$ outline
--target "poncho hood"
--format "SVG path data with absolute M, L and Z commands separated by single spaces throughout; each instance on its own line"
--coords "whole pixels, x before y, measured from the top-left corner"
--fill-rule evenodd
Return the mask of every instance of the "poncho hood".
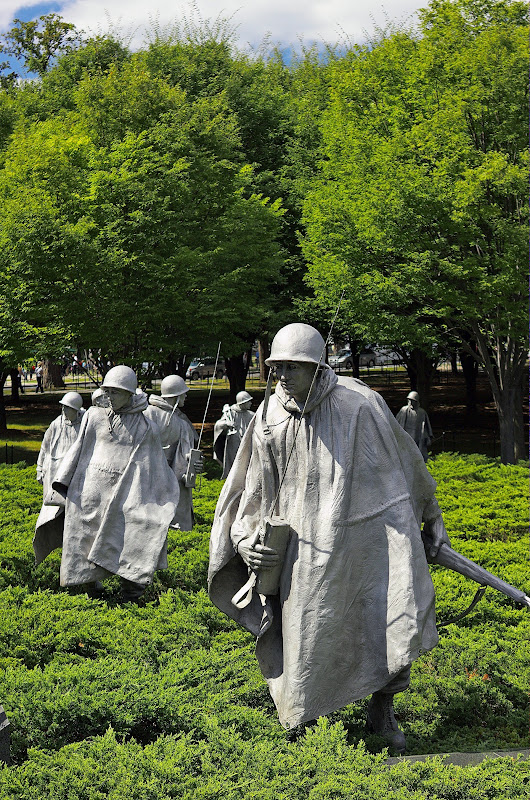
M 309 413 L 319 405 L 333 390 L 338 382 L 338 378 L 336 374 L 328 365 L 319 368 L 319 373 L 317 376 L 308 401 L 305 407 L 305 412 Z M 292 396 L 286 393 L 279 382 L 278 382 L 275 388 L 275 394 L 282 405 L 286 410 L 292 413 L 300 412 L 300 406 Z
M 120 415 L 140 413 L 146 409 L 148 405 L 148 400 L 147 395 L 143 392 L 139 392 L 133 395 L 132 395 L 130 403 L 124 408 L 119 410 L 118 412 L 113 412 L 111 408 L 110 411 L 113 415 L 115 413 Z

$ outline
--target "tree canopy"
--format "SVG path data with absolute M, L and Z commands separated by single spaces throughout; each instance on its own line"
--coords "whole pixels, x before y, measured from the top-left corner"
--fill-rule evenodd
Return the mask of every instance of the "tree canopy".
M 5 364 L 12 366 L 26 354 L 54 354 L 66 346 L 80 346 L 99 355 L 102 367 L 116 359 L 174 369 L 180 356 L 210 350 L 222 339 L 224 356 L 240 358 L 254 340 L 301 316 L 325 329 L 342 291 L 346 290 L 337 330 L 354 342 L 388 344 L 404 353 L 422 394 L 428 395 L 429 373 L 442 349 L 465 349 L 487 371 L 499 413 L 505 461 L 522 453 L 521 386 L 527 353 L 526 216 L 528 145 L 526 111 L 528 97 L 527 8 L 518 0 L 434 0 L 420 12 L 417 28 L 395 27 L 379 32 L 368 44 L 305 50 L 287 65 L 276 51 L 251 56 L 237 51 L 228 21 L 160 31 L 137 53 L 109 34 L 88 38 L 54 13 L 25 24 L 18 20 L 2 38 L 2 52 L 19 57 L 38 78 L 22 81 L 5 75 L 0 92 L 0 195 L 4 212 L 0 224 L 0 264 L 7 288 L 0 307 L 0 346 Z
M 360 48 L 336 64 L 331 80 L 330 101 L 321 119 L 325 153 L 319 177 L 304 199 L 307 234 L 304 247 L 309 263 L 309 279 L 318 296 L 334 302 L 343 285 L 347 287 L 349 314 L 369 339 L 429 353 L 439 344 L 450 344 L 467 332 L 478 348 L 472 351 L 488 372 L 502 427 L 512 425 L 519 411 L 515 409 L 527 354 L 527 219 L 522 210 L 527 194 L 528 140 L 526 115 L 528 58 L 526 8 L 520 3 L 436 0 L 421 15 L 420 33 L 398 31 L 382 38 L 374 48 Z M 504 429 L 505 458 L 512 461 L 524 450 L 513 429 Z

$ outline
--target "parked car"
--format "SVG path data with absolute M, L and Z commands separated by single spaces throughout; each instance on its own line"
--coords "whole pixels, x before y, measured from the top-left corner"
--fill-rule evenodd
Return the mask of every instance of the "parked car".
M 351 351 L 347 348 L 341 350 L 334 356 L 329 356 L 329 365 L 334 368 L 351 369 L 353 364 L 353 361 Z
M 353 368 L 353 357 L 349 347 L 341 350 L 334 356 L 329 356 L 329 365 L 335 369 L 341 370 L 348 370 Z M 359 358 L 359 366 L 373 367 L 378 363 L 377 354 L 371 348 L 363 348 L 360 353 Z
M 197 380 L 206 377 L 212 377 L 215 366 L 216 358 L 214 357 L 205 357 L 201 358 L 193 358 L 186 372 L 186 379 Z M 224 377 L 226 371 L 218 362 L 215 377 L 219 379 Z
M 376 349 L 377 359 L 377 364 L 385 365 L 390 364 L 402 364 L 403 362 L 402 358 L 397 352 L 384 348 Z

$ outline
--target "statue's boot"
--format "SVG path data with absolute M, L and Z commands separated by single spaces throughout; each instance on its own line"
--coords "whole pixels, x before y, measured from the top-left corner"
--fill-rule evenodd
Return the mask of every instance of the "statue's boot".
M 119 600 L 123 603 L 130 602 L 137 603 L 140 598 L 146 590 L 147 585 L 138 583 L 121 578 L 121 591 Z
M 96 599 L 102 598 L 105 592 L 104 586 L 102 582 L 98 581 L 93 581 L 95 582 L 90 583 L 88 587 L 86 592 L 89 597 Z
M 404 733 L 399 727 L 394 715 L 393 702 L 394 695 L 375 692 L 372 697 L 368 706 L 366 728 L 369 733 L 374 733 L 384 738 L 389 747 L 398 755 L 404 755 L 406 747 L 406 741 Z

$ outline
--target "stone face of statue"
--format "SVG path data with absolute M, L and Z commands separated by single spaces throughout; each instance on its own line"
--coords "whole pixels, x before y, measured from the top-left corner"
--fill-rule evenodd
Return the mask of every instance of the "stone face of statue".
M 118 412 L 124 409 L 130 402 L 132 395 L 128 390 L 111 387 L 106 387 L 105 390 L 113 411 Z
M 185 405 L 187 395 L 185 393 L 183 394 L 178 396 L 176 399 L 178 407 L 181 408 Z
M 408 406 L 414 410 L 416 411 L 418 409 L 419 405 L 419 404 L 418 400 L 412 398 L 408 398 Z
M 286 361 L 275 364 L 275 374 L 285 392 L 290 395 L 298 402 L 303 402 L 306 400 L 313 378 L 315 371 L 315 364 L 303 362 Z
M 240 407 L 241 411 L 245 411 L 250 410 L 250 408 L 252 404 L 252 400 L 250 400 L 239 404 L 239 409 Z
M 79 412 L 74 408 L 69 407 L 67 406 L 63 406 L 63 414 L 65 418 L 71 422 L 75 421 L 77 417 Z

